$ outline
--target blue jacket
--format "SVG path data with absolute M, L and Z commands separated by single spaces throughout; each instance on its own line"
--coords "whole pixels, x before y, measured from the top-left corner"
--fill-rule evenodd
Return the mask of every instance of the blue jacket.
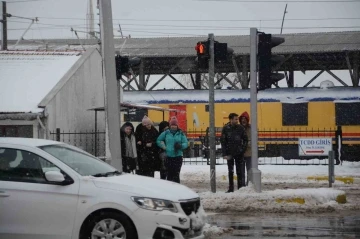
M 172 133 L 169 129 L 160 134 L 160 135 L 157 139 L 156 143 L 161 149 L 165 149 L 166 147 L 166 151 L 167 157 L 178 157 L 183 156 L 183 150 L 185 150 L 188 146 L 188 141 L 184 133 L 180 130 L 178 130 L 174 133 Z M 181 144 L 181 150 L 175 150 L 174 145 L 177 142 Z

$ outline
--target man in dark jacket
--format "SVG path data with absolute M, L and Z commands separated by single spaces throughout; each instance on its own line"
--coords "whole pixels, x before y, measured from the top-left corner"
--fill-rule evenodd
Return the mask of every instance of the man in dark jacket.
M 221 140 L 222 154 L 224 159 L 227 160 L 228 170 L 229 184 L 229 188 L 227 193 L 234 191 L 234 184 L 233 180 L 234 168 L 234 163 L 235 161 L 237 178 L 238 189 L 245 185 L 245 166 L 243 163 L 243 156 L 245 151 L 247 147 L 248 139 L 245 129 L 242 125 L 239 124 L 239 119 L 237 114 L 231 113 L 229 116 L 229 120 L 230 122 L 224 125 L 221 136 Z

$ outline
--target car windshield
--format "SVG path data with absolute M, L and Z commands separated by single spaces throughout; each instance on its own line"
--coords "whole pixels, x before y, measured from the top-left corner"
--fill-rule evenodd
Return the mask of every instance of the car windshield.
M 45 151 L 58 159 L 70 167 L 78 173 L 83 176 L 108 176 L 112 174 L 119 174 L 115 168 L 95 157 L 85 152 L 84 152 L 77 148 L 69 145 L 65 145 L 61 144 L 62 145 L 52 145 L 40 146 L 39 148 Z

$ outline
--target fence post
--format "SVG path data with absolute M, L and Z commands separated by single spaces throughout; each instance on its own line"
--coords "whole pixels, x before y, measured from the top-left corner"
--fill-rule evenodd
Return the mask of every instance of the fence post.
M 341 156 L 342 142 L 342 126 L 337 126 L 337 130 L 335 132 L 335 147 L 336 145 L 335 155 L 336 163 L 339 164 L 340 164 L 341 160 Z
M 56 141 L 60 141 L 60 128 L 56 128 Z
M 332 187 L 332 183 L 336 182 L 335 181 L 334 170 L 334 151 L 329 151 L 328 159 L 329 161 L 328 166 L 329 164 L 329 174 L 328 178 L 329 182 L 329 187 Z

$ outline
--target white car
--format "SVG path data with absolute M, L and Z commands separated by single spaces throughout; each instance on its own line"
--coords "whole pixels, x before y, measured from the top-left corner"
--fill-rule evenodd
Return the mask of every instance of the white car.
M 197 193 L 182 185 L 163 180 L 119 172 L 110 165 L 75 147 L 60 142 L 37 139 L 13 138 L 0 138 L 0 239 L 11 239 L 105 239 L 116 238 L 138 239 L 205 238 L 202 231 L 205 223 L 206 216 Z

